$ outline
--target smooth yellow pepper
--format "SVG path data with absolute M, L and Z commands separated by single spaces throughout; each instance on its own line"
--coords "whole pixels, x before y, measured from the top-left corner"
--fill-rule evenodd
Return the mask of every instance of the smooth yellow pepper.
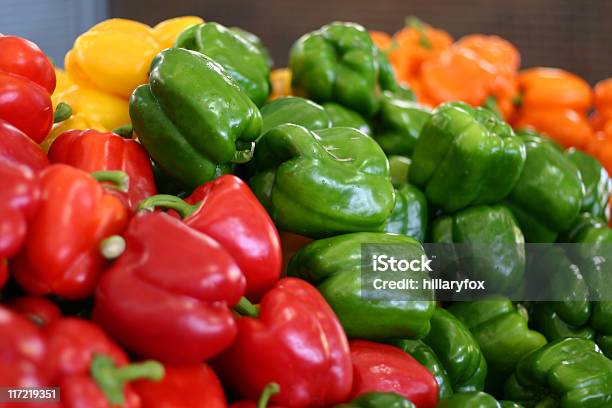
M 69 88 L 74 85 L 73 83 L 69 78 L 65 71 L 61 69 L 56 67 L 54 68 L 56 77 L 56 85 L 53 95 L 58 94 L 63 92 Z
M 169 48 L 173 46 L 175 40 L 181 32 L 190 26 L 200 24 L 204 22 L 202 18 L 195 16 L 184 16 L 182 17 L 178 17 L 166 20 L 159 23 L 153 27 L 153 31 L 156 38 L 162 49 Z

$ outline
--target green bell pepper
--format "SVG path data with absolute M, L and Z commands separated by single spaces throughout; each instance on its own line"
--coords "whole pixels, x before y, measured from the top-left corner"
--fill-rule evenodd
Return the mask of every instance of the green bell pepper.
M 445 399 L 453 395 L 452 385 L 450 379 L 446 370 L 433 350 L 421 340 L 393 340 L 389 343 L 408 353 L 433 374 L 438 384 L 439 396 L 440 400 Z
M 388 157 L 390 167 L 390 171 L 391 179 L 394 184 L 395 185 L 408 183 L 409 177 L 409 171 L 412 161 L 410 158 L 404 156 L 392 155 Z
M 268 103 L 261 108 L 261 112 L 263 119 L 262 135 L 266 133 L 273 128 L 281 124 L 290 123 L 302 126 L 310 130 L 326 129 L 332 126 L 329 115 L 323 107 L 309 100 L 298 97 L 289 96 L 276 99 Z
M 428 108 L 419 104 L 412 99 L 408 99 L 405 92 L 397 92 L 385 91 L 382 96 L 380 109 L 374 119 L 374 138 L 388 155 L 392 154 L 410 156 L 413 152 L 415 144 L 424 125 L 428 120 L 431 115 L 431 110 Z
M 163 172 L 190 188 L 194 188 L 219 175 L 219 164 L 227 164 L 235 158 L 238 145 L 250 146 L 260 133 L 262 125 L 262 118 L 256 106 L 240 89 L 218 64 L 205 55 L 178 48 L 163 50 L 152 61 L 149 83 L 136 88 L 130 99 L 129 109 L 133 127 L 144 147 Z
M 445 368 L 453 387 L 454 392 L 483 391 L 487 374 L 487 363 L 477 341 L 465 325 L 445 309 L 437 308 L 433 314 L 430 322 L 431 326 L 429 333 L 423 340 L 435 353 Z
M 402 396 L 401 395 L 389 392 L 370 392 L 361 395 L 349 403 L 337 405 L 333 408 L 416 408 L 414 404 Z
M 473 108 L 462 102 L 450 102 L 437 107 L 423 127 L 414 147 L 410 177 L 411 182 L 424 190 L 429 201 L 449 213 L 472 205 L 495 203 L 507 196 L 519 179 L 525 160 L 525 149 L 523 141 L 513 133 L 512 128 L 489 111 L 481 108 Z
M 332 127 L 351 127 L 357 129 L 370 136 L 372 135 L 372 131 L 367 121 L 358 113 L 334 102 L 327 102 L 322 105 L 331 119 Z
M 527 134 L 521 136 L 525 143 L 527 156 L 522 174 L 508 198 L 508 204 L 518 221 L 527 242 L 537 242 L 546 243 L 555 241 L 560 231 L 564 231 L 570 227 L 580 211 L 583 198 L 583 187 L 578 169 L 567 157 L 550 143 L 537 136 Z
M 174 47 L 197 51 L 206 55 L 224 68 L 226 72 L 230 75 L 248 97 L 258 106 L 262 106 L 266 101 L 271 91 L 270 78 L 270 67 L 268 61 L 269 56 L 245 37 L 245 33 L 239 33 L 220 24 L 212 22 L 189 26 L 175 40 Z M 191 76 L 188 71 L 183 71 L 191 78 L 197 78 L 196 74 Z
M 289 264 L 287 274 L 307 280 L 316 286 L 335 312 L 349 337 L 371 339 L 410 338 L 421 338 L 429 332 L 430 326 L 429 322 L 435 308 L 432 291 L 414 291 L 415 300 L 409 300 L 407 294 L 400 299 L 397 294 L 378 290 L 376 299 L 363 297 L 362 289 L 361 248 L 362 244 L 400 244 L 408 252 L 402 254 L 412 259 L 421 257 L 424 253 L 422 246 L 414 239 L 406 236 L 380 233 L 353 233 L 314 241 L 301 249 L 294 255 Z
M 468 392 L 456 394 L 449 398 L 441 401 L 436 405 L 436 408 L 522 408 L 520 405 L 510 401 L 498 401 L 492 396 L 484 392 L 474 391 L 472 392 Z
M 276 127 L 262 136 L 257 145 L 253 161 L 256 173 L 249 182 L 255 194 L 265 206 L 278 227 L 284 230 L 311 237 L 320 237 L 358 231 L 381 231 L 394 206 L 394 190 L 389 178 L 389 165 L 384 153 L 372 138 L 352 128 L 333 128 L 312 132 L 303 127 L 291 124 L 285 124 Z
M 447 244 L 456 243 L 457 247 L 447 249 L 451 251 L 456 250 L 459 257 L 459 265 L 450 263 L 451 277 L 458 279 L 460 274 L 475 280 L 485 280 L 485 286 L 488 291 L 499 293 L 510 294 L 520 286 L 524 275 L 525 265 L 524 239 L 511 211 L 503 205 L 486 206 L 482 205 L 468 208 L 451 215 L 441 216 L 433 222 L 431 229 L 431 242 Z
M 387 220 L 384 227 L 384 232 L 407 235 L 421 242 L 425 240 L 428 216 L 427 201 L 425 195 L 417 188 L 409 184 L 404 184 L 396 187 L 395 194 L 395 206 L 390 216 Z
M 487 390 L 495 394 L 500 391 L 504 381 L 514 372 L 515 366 L 521 357 L 545 344 L 547 339 L 541 334 L 528 328 L 526 314 L 520 313 L 510 299 L 502 296 L 494 296 L 483 300 L 454 303 L 447 309 L 453 314 L 469 329 L 476 339 L 488 363 Z
M 559 407 L 563 408 L 586 407 L 612 407 L 612 361 L 603 355 L 592 341 L 576 338 L 567 338 L 552 342 L 526 355 L 518 362 L 515 372 L 505 385 L 504 394 L 506 398 L 523 404 L 527 407 Z
M 264 56 L 267 62 L 269 69 L 272 69 L 274 63 L 272 58 L 269 52 L 261 40 L 258 36 L 239 27 L 230 27 L 229 29 L 239 35 L 245 40 L 258 49 L 260 53 Z
M 291 48 L 289 65 L 292 73 L 292 89 L 299 95 L 303 95 L 320 103 L 333 101 L 352 109 L 369 118 L 379 110 L 381 92 L 385 90 L 395 90 L 397 86 L 393 72 L 385 54 L 374 45 L 367 30 L 358 24 L 334 22 L 302 36 Z
M 608 174 L 599 161 L 592 156 L 584 152 L 571 148 L 565 152 L 566 157 L 578 168 L 581 179 L 585 189 L 580 211 L 589 213 L 596 217 L 609 221 L 610 215 L 610 208 L 609 204 L 610 196 L 610 192 L 612 188 L 612 183 Z

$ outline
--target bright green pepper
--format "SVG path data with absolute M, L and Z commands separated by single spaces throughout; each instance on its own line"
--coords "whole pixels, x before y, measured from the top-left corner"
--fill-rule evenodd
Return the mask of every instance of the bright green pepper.
M 387 220 L 384 228 L 384 232 L 408 235 L 421 242 L 425 239 L 428 218 L 427 211 L 427 201 L 425 195 L 417 188 L 409 184 L 404 184 L 396 187 L 395 194 L 395 206 L 390 216 Z
M 359 130 L 371 136 L 372 135 L 372 131 L 367 121 L 358 113 L 334 102 L 327 102 L 322 105 L 330 117 L 332 123 L 332 127 L 351 127 Z
M 244 39 L 256 48 L 258 49 L 261 54 L 265 57 L 269 68 L 271 69 L 274 65 L 273 60 L 269 52 L 266 48 L 261 40 L 258 36 L 239 27 L 230 27 L 230 30 L 241 36 Z
M 237 153 L 237 144 L 248 146 L 260 135 L 262 120 L 259 110 L 217 63 L 202 54 L 178 48 L 163 50 L 153 60 L 148 84 L 137 87 L 130 100 L 130 115 L 134 129 L 140 141 L 153 159 L 165 173 L 190 188 L 194 188 L 218 175 L 218 165 L 230 163 Z
M 436 408 L 522 408 L 520 405 L 510 401 L 498 401 L 492 396 L 484 392 L 472 391 L 474 392 L 470 392 L 455 394 L 450 398 L 440 401 L 436 406 Z
M 568 229 L 572 224 L 580 211 L 583 198 L 583 187 L 578 169 L 564 154 L 549 143 L 536 136 L 527 134 L 521 136 L 525 143 L 527 154 L 524 168 L 519 180 L 508 198 L 508 203 L 518 221 L 527 242 L 554 242 L 559 232 Z
M 528 407 L 538 406 L 567 408 L 582 407 L 612 407 L 612 361 L 600 353 L 594 342 L 588 340 L 575 338 L 567 338 L 552 342 L 528 354 L 520 360 L 512 377 L 507 381 L 504 392 L 506 398 L 523 404 Z
M 262 107 L 261 112 L 263 119 L 263 125 L 262 134 L 266 133 L 273 128 L 279 125 L 287 123 L 291 123 L 302 126 L 310 130 L 314 130 L 325 129 L 331 127 L 331 123 L 329 115 L 322 106 L 303 98 L 297 97 L 289 96 L 275 99 Z
M 414 404 L 402 396 L 401 395 L 389 392 L 369 392 L 361 395 L 349 403 L 337 405 L 333 408 L 416 408 Z
M 459 265 L 451 265 L 450 270 L 457 272 L 451 277 L 458 278 L 460 274 L 474 280 L 486 280 L 485 285 L 488 291 L 510 294 L 519 287 L 524 276 L 525 264 L 524 239 L 514 217 L 509 209 L 502 205 L 486 206 L 482 205 L 468 208 L 460 211 L 450 216 L 443 216 L 435 220 L 431 229 L 431 239 L 432 243 L 459 244 L 454 248 L 447 249 L 461 251 Z
M 445 399 L 453 395 L 453 391 L 451 382 L 446 370 L 433 350 L 421 340 L 394 340 L 389 343 L 405 351 L 413 357 L 433 374 L 438 384 L 439 396 L 440 400 Z
M 510 126 L 498 118 L 490 111 L 480 108 L 473 108 L 461 102 L 452 102 L 441 105 L 433 111 L 431 116 L 424 126 L 414 148 L 410 177 L 411 182 L 424 190 L 429 201 L 447 212 L 452 212 L 473 205 L 495 203 L 507 196 L 518 180 L 525 161 L 525 148 L 522 140 L 514 134 Z
M 388 157 L 390 166 L 390 171 L 391 179 L 394 184 L 401 184 L 408 183 L 409 177 L 409 171 L 412 161 L 410 158 L 404 156 L 392 155 Z
M 454 392 L 483 391 L 487 374 L 487 363 L 477 341 L 465 325 L 449 312 L 437 307 L 430 321 L 431 329 L 423 342 L 433 349 L 445 368 L 453 386 Z
M 384 90 L 395 90 L 397 86 L 392 69 L 385 55 L 373 43 L 367 30 L 358 24 L 334 22 L 315 31 L 304 35 L 292 46 L 290 54 L 290 67 L 292 74 L 292 88 L 299 95 L 304 95 L 320 103 L 333 101 L 352 109 L 369 118 L 379 110 L 381 94 Z
M 266 101 L 271 90 L 270 81 L 270 67 L 268 61 L 269 56 L 245 37 L 244 33 L 240 33 L 214 22 L 209 22 L 189 27 L 180 34 L 175 41 L 175 47 L 193 50 L 204 54 L 222 66 L 252 101 L 258 106 L 262 106 Z M 183 72 L 190 78 L 197 78 L 197 75 L 191 75 L 188 70 Z
M 469 329 L 476 339 L 488 363 L 487 390 L 494 393 L 500 390 L 504 382 L 513 372 L 516 364 L 521 357 L 545 344 L 547 340 L 543 335 L 528 328 L 526 316 L 518 311 L 515 305 L 508 298 L 501 296 L 495 296 L 483 300 L 454 303 L 447 309 L 453 314 Z
M 336 313 L 348 336 L 354 338 L 380 339 L 399 338 L 421 338 L 429 332 L 430 326 L 429 322 L 435 308 L 432 291 L 414 291 L 415 300 L 409 300 L 407 294 L 401 298 L 394 292 L 377 291 L 377 299 L 370 299 L 362 295 L 361 244 L 400 244 L 405 251 L 401 254 L 412 259 L 420 258 L 424 253 L 422 246 L 414 239 L 406 236 L 380 233 L 353 233 L 314 241 L 297 252 L 291 260 L 287 270 L 288 275 L 305 279 L 317 286 L 319 290 Z M 421 274 L 414 273 L 415 278 Z
M 273 129 L 262 136 L 257 145 L 253 163 L 257 173 L 249 182 L 254 192 L 267 209 L 277 226 L 284 230 L 311 237 L 320 237 L 356 231 L 381 231 L 394 206 L 394 190 L 389 178 L 389 165 L 384 153 L 372 138 L 352 128 L 332 128 L 314 132 L 293 124 L 284 124 Z
M 388 155 L 393 154 L 410 156 L 414 149 L 415 144 L 424 125 L 432 114 L 430 109 L 415 102 L 414 99 L 408 99 L 405 92 L 398 92 L 384 91 L 382 97 L 380 110 L 374 119 L 374 137 Z
M 590 155 L 574 148 L 569 148 L 565 153 L 566 157 L 578 168 L 585 190 L 580 211 L 589 213 L 596 217 L 609 221 L 610 215 L 610 208 L 609 204 L 610 198 L 610 192 L 612 188 L 612 183 L 607 172 L 596 158 Z

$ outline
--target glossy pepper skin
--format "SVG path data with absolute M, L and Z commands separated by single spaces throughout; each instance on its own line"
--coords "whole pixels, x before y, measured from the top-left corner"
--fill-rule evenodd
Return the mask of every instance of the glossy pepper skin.
M 45 297 L 39 296 L 22 296 L 10 300 L 7 304 L 10 308 L 12 310 L 25 317 L 36 325 L 40 327 L 47 325 L 61 318 L 61 311 L 55 303 Z
M 393 346 L 362 340 L 352 340 L 350 344 L 354 375 L 353 386 L 351 393 L 352 398 L 371 392 L 394 392 L 413 402 L 417 408 L 434 408 L 438 399 L 438 385 L 433 375 L 408 354 Z
M 163 49 L 172 47 L 177 37 L 187 28 L 194 25 L 200 24 L 204 22 L 202 18 L 195 16 L 179 16 L 181 17 L 170 18 L 159 23 L 153 27 L 153 33 L 161 47 Z
M 220 382 L 212 368 L 205 364 L 195 364 L 178 366 L 164 365 L 164 376 L 160 381 L 142 380 L 135 381 L 131 385 L 142 401 L 143 408 L 177 408 L 181 407 L 200 408 L 227 408 L 224 392 Z
M 415 405 L 410 401 L 397 393 L 391 392 L 370 392 L 361 395 L 349 403 L 341 404 L 334 407 L 335 408 L 415 408 Z
M 270 78 L 270 67 L 268 63 L 268 55 L 246 38 L 244 34 L 240 33 L 214 22 L 209 22 L 189 27 L 178 36 L 174 44 L 175 47 L 197 51 L 207 56 L 222 66 L 225 70 L 235 81 L 246 95 L 258 106 L 262 106 L 266 101 L 271 91 Z
M 34 216 L 40 204 L 41 194 L 38 181 L 32 171 L 26 167 L 0 160 L 0 288 L 5 284 L 8 278 L 7 260 L 15 255 L 25 242 L 29 222 Z
M 428 220 L 428 211 L 427 200 L 424 193 L 416 187 L 407 183 L 396 185 L 395 191 L 395 206 L 384 227 L 384 232 L 407 235 L 415 239 L 420 242 L 424 241 L 426 235 Z
M 127 192 L 117 194 L 129 209 L 134 212 L 140 201 L 157 193 L 150 160 L 145 150 L 136 140 L 124 138 L 111 132 L 99 132 L 95 130 L 74 130 L 62 133 L 53 143 L 49 152 L 49 157 L 52 163 L 64 163 L 88 172 L 111 170 L 119 170 L 128 175 L 130 182 Z
M 215 240 L 231 254 L 246 279 L 246 289 L 245 296 L 255 302 L 276 283 L 281 273 L 282 255 L 279 235 L 272 221 L 266 211 L 246 184 L 234 175 L 224 175 L 199 187 L 184 201 L 177 197 L 163 195 L 152 197 L 141 203 L 140 209 L 152 209 L 156 206 L 178 210 L 185 224 L 198 231 L 207 235 Z
M 273 128 L 281 124 L 290 123 L 302 126 L 309 130 L 313 130 L 326 129 L 331 127 L 331 121 L 327 111 L 323 106 L 309 100 L 303 98 L 290 96 L 275 99 L 268 103 L 261 108 L 261 113 L 263 120 L 262 134 L 266 133 Z
M 578 168 L 581 180 L 584 186 L 584 193 L 580 212 L 587 212 L 606 221 L 610 220 L 610 192 L 612 189 L 612 182 L 605 168 L 598 162 L 596 158 L 584 152 L 571 148 L 565 152 L 566 157 Z
M 431 329 L 429 333 L 423 340 L 436 354 L 446 370 L 453 386 L 453 392 L 483 391 L 487 372 L 487 362 L 476 340 L 465 325 L 449 312 L 444 309 L 436 308 L 431 320 Z
M 212 238 L 194 230 L 168 214 L 144 212 L 133 217 L 124 235 L 127 245 L 126 250 L 103 275 L 96 289 L 93 318 L 110 335 L 128 349 L 140 355 L 157 359 L 165 363 L 181 364 L 198 363 L 217 354 L 231 344 L 236 335 L 236 326 L 229 308 L 238 302 L 244 292 L 245 280 L 232 256 Z
M 356 231 L 380 231 L 394 207 L 394 190 L 389 178 L 389 165 L 384 153 L 372 138 L 356 130 L 349 128 L 334 128 L 313 132 L 294 124 L 284 124 L 272 129 L 259 140 L 254 157 L 255 176 L 248 183 L 280 229 L 312 237 L 318 237 Z
M 140 378 L 150 378 L 157 381 L 164 375 L 163 366 L 156 362 L 147 362 L 130 365 L 126 353 L 120 348 L 96 325 L 88 321 L 75 318 L 62 318 L 42 328 L 42 333 L 47 343 L 47 354 L 41 369 L 49 374 L 49 384 L 60 387 L 62 407 L 70 408 L 91 407 L 109 408 L 113 407 L 132 408 L 141 408 L 141 400 L 131 387 L 130 381 Z
M 51 128 L 54 114 L 50 96 L 53 92 L 56 84 L 55 72 L 51 63 L 37 45 L 23 38 L 14 36 L 5 36 L 0 33 L 0 119 L 8 122 L 26 134 L 38 144 L 42 141 Z
M 563 153 L 550 143 L 535 135 L 524 133 L 521 137 L 525 144 L 527 155 L 524 168 L 519 179 L 509 196 L 507 204 L 513 212 L 523 232 L 526 242 L 554 242 L 559 232 L 569 228 L 580 211 L 583 198 L 583 187 L 578 169 Z
M 331 102 L 327 102 L 322 104 L 331 121 L 331 127 L 349 127 L 357 129 L 370 136 L 372 135 L 372 130 L 370 125 L 360 114 L 337 103 Z
M 423 338 L 429 331 L 430 325 L 429 321 L 435 309 L 435 304 L 432 292 L 420 291 L 412 301 L 406 296 L 398 300 L 397 293 L 389 292 L 387 298 L 378 298 L 385 293 L 378 293 L 376 299 L 369 299 L 362 295 L 361 244 L 402 245 L 404 250 L 401 255 L 407 259 L 418 259 L 424 254 L 422 246 L 414 239 L 406 236 L 380 233 L 353 233 L 314 241 L 301 249 L 292 258 L 287 271 L 288 275 L 305 279 L 315 284 L 335 312 L 349 337 L 354 338 L 380 339 L 399 338 Z M 421 276 L 414 274 L 415 279 Z
M 477 341 L 488 364 L 487 389 L 493 392 L 500 391 L 504 381 L 512 374 L 517 362 L 526 354 L 541 347 L 547 342 L 545 337 L 541 334 L 528 328 L 527 319 L 508 298 L 501 296 L 495 296 L 484 300 L 461 302 L 454 303 L 447 309 L 453 314 L 470 330 Z
M 292 74 L 292 87 L 297 94 L 304 95 L 317 102 L 336 102 L 369 117 L 375 114 L 380 108 L 380 93 L 385 90 L 394 91 L 397 87 L 392 69 L 385 55 L 373 44 L 367 31 L 359 24 L 334 22 L 310 33 L 304 35 L 291 47 L 289 64 Z
M 100 274 L 105 267 L 106 261 L 99 248 L 105 238 L 122 232 L 127 224 L 127 211 L 119 199 L 105 192 L 101 184 L 86 172 L 63 164 L 57 164 L 48 167 L 39 174 L 41 201 L 38 210 L 32 219 L 24 245 L 12 263 L 11 267 L 18 282 L 29 293 L 38 295 L 53 294 L 69 299 L 82 299 L 92 294 Z
M 254 141 L 260 134 L 262 123 L 261 116 L 256 106 L 240 89 L 221 66 L 208 57 L 195 52 L 177 48 L 172 48 L 163 51 L 153 60 L 149 77 L 150 83 L 136 88 L 130 100 L 130 114 L 135 131 L 144 147 L 162 170 L 189 187 L 194 188 L 214 178 L 219 164 L 228 163 L 234 158 L 238 143 Z
M 504 394 L 506 398 L 528 406 L 532 406 L 547 402 L 552 406 L 557 406 L 562 408 L 585 407 L 608 407 L 612 402 L 612 393 L 611 389 L 612 377 L 612 361 L 599 352 L 598 348 L 592 341 L 576 338 L 568 338 L 554 341 L 523 357 L 517 365 L 515 372 L 505 385 Z
M 400 88 L 398 92 L 385 91 L 382 95 L 380 109 L 374 119 L 374 136 L 376 140 L 381 146 L 387 155 L 395 154 L 409 156 L 413 153 L 414 147 L 423 127 L 428 120 L 432 111 L 428 108 L 415 102 L 413 94 L 406 89 Z
M 414 149 L 410 174 L 410 181 L 423 189 L 429 201 L 447 212 L 452 212 L 473 205 L 494 203 L 508 195 L 518 180 L 525 160 L 525 148 L 522 140 L 515 136 L 511 128 L 493 113 L 481 108 L 473 108 L 462 102 L 450 102 L 437 107 L 423 127 Z
M 481 391 L 474 391 L 470 392 L 456 394 L 449 398 L 441 401 L 437 406 L 437 408 L 522 408 L 522 406 L 510 401 L 497 401 L 493 396 Z
M 240 397 L 255 400 L 267 384 L 274 382 L 280 386 L 280 392 L 271 397 L 271 405 L 294 407 L 328 406 L 346 401 L 350 393 L 353 376 L 350 353 L 345 333 L 332 310 L 315 288 L 306 282 L 295 278 L 286 278 L 280 280 L 262 299 L 258 311 L 237 319 L 238 333 L 236 340 L 215 362 L 215 368 L 225 384 Z
M 493 293 L 512 293 L 522 283 L 525 270 L 525 261 L 524 238 L 520 229 L 511 211 L 503 205 L 495 205 L 489 206 L 481 205 L 468 208 L 451 215 L 439 217 L 433 223 L 431 229 L 431 241 L 435 243 L 448 244 L 456 243 L 455 248 L 448 248 L 459 256 L 458 267 L 452 265 L 449 272 L 452 276 L 459 277 L 463 275 L 472 279 L 486 281 L 485 287 Z
M 41 148 L 31 139 L 24 133 L 4 120 L 0 119 L 0 160 L 13 162 L 21 165 L 26 166 L 36 173 L 40 171 L 49 165 L 49 159 Z

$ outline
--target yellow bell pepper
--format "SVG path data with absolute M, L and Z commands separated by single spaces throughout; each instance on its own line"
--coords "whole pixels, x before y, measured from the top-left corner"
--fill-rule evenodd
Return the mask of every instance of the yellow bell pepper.
M 75 85 L 60 93 L 54 93 L 52 99 L 55 107 L 59 102 L 64 102 L 70 105 L 74 115 L 100 125 L 106 129 L 112 129 L 130 123 L 129 110 L 129 105 L 127 100 L 111 94 L 94 89 L 84 88 Z
M 162 49 L 169 48 L 173 46 L 175 40 L 181 32 L 190 26 L 200 24 L 204 22 L 202 18 L 195 16 L 184 16 L 182 17 L 178 17 L 166 20 L 159 23 L 153 27 L 153 31 L 156 38 Z
M 54 95 L 63 92 L 72 86 L 73 82 L 69 78 L 65 71 L 61 69 L 56 67 L 54 68 L 56 77 L 56 86 L 54 91 Z
M 156 38 L 152 28 L 147 25 L 135 21 L 124 19 L 111 19 L 99 23 L 77 38 L 72 49 L 65 56 L 65 69 L 70 79 L 81 87 L 98 89 L 118 96 L 127 100 L 135 88 L 139 85 L 147 82 L 149 66 L 153 58 L 162 48 Z
M 276 99 L 281 97 L 288 96 L 292 95 L 291 84 L 291 72 L 289 68 L 280 68 L 272 71 L 270 75 L 270 79 L 272 86 L 272 91 L 270 96 L 270 100 Z
M 81 113 L 74 114 L 68 119 L 62 122 L 55 124 L 49 134 L 40 145 L 43 150 L 48 153 L 49 150 L 52 144 L 60 134 L 66 131 L 76 129 L 92 129 L 104 132 L 109 130 L 105 127 L 82 114 Z

